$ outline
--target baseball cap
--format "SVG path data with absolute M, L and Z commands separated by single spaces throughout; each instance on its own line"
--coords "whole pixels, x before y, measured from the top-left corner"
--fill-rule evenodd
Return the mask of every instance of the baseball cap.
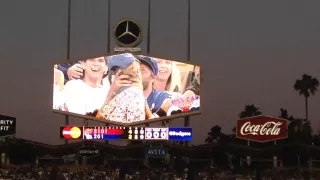
M 140 55 L 136 56 L 135 57 L 142 63 L 148 65 L 151 69 L 153 71 L 154 75 L 157 75 L 158 71 L 158 67 L 157 63 L 155 59 L 151 57 Z
M 108 67 L 109 71 L 113 70 L 116 67 L 120 67 L 118 68 L 124 69 L 128 67 L 136 60 L 137 60 L 132 54 L 128 53 L 123 53 L 125 54 L 112 55 L 114 56 L 109 57 L 108 62 Z

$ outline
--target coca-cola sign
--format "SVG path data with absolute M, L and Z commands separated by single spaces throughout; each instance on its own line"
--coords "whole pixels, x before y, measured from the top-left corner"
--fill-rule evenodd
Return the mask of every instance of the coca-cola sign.
M 286 138 L 287 136 L 287 131 L 288 121 L 285 119 L 273 117 L 271 117 L 260 115 L 262 116 L 258 116 L 241 119 L 237 121 L 236 134 L 238 139 L 239 138 L 244 139 L 252 141 L 263 142 L 272 141 Z

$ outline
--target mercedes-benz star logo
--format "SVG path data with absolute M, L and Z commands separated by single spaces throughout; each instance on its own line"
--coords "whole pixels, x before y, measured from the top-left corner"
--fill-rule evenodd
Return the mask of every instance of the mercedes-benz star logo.
M 131 20 L 123 20 L 119 22 L 115 28 L 115 37 L 119 46 L 126 47 L 134 47 L 138 45 L 141 41 L 141 37 L 142 37 L 141 33 L 141 29 L 137 23 Z

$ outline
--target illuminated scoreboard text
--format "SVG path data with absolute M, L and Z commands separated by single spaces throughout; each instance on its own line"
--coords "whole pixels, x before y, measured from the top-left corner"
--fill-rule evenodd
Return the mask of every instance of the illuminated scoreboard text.
M 150 127 L 70 127 L 60 127 L 60 138 L 67 139 L 73 139 L 96 140 L 165 140 L 188 141 L 192 140 L 192 128 L 166 128 L 162 127 L 158 128 Z
M 128 137 L 127 132 L 125 127 L 83 127 L 83 139 L 88 140 L 101 140 L 124 139 Z

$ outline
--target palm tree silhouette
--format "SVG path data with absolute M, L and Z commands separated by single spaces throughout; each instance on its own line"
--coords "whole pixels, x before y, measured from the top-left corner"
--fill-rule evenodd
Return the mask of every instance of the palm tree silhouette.
M 205 138 L 205 142 L 210 143 L 216 142 L 220 140 L 221 132 L 221 127 L 217 125 L 216 125 L 212 127 L 208 133 L 208 135 L 206 139 Z
M 296 119 L 291 115 L 290 115 L 286 109 L 282 108 L 280 110 L 280 114 L 279 118 L 286 119 L 290 122 Z
M 308 120 L 308 99 L 310 96 L 315 94 L 318 89 L 319 85 L 319 81 L 315 78 L 309 75 L 305 74 L 303 74 L 302 77 L 302 79 L 299 79 L 295 81 L 294 88 L 298 93 L 299 91 L 299 95 L 303 95 L 305 98 L 305 107 L 306 115 L 305 113 L 306 118 L 304 119 Z
M 279 118 L 288 119 L 289 119 L 289 115 L 287 110 L 282 108 L 280 110 L 280 114 Z
M 252 104 L 250 105 L 245 105 L 245 109 L 239 114 L 239 117 L 240 119 L 250 117 L 261 115 L 262 113 L 259 109 L 259 108 Z
M 313 131 L 311 126 L 310 121 L 306 120 L 307 119 L 296 118 L 289 114 L 287 110 L 282 108 L 280 110 L 280 114 L 279 118 L 287 119 L 289 121 L 288 130 L 288 137 L 289 141 L 297 142 L 297 141 L 305 143 L 311 143 L 312 139 L 312 131 Z

